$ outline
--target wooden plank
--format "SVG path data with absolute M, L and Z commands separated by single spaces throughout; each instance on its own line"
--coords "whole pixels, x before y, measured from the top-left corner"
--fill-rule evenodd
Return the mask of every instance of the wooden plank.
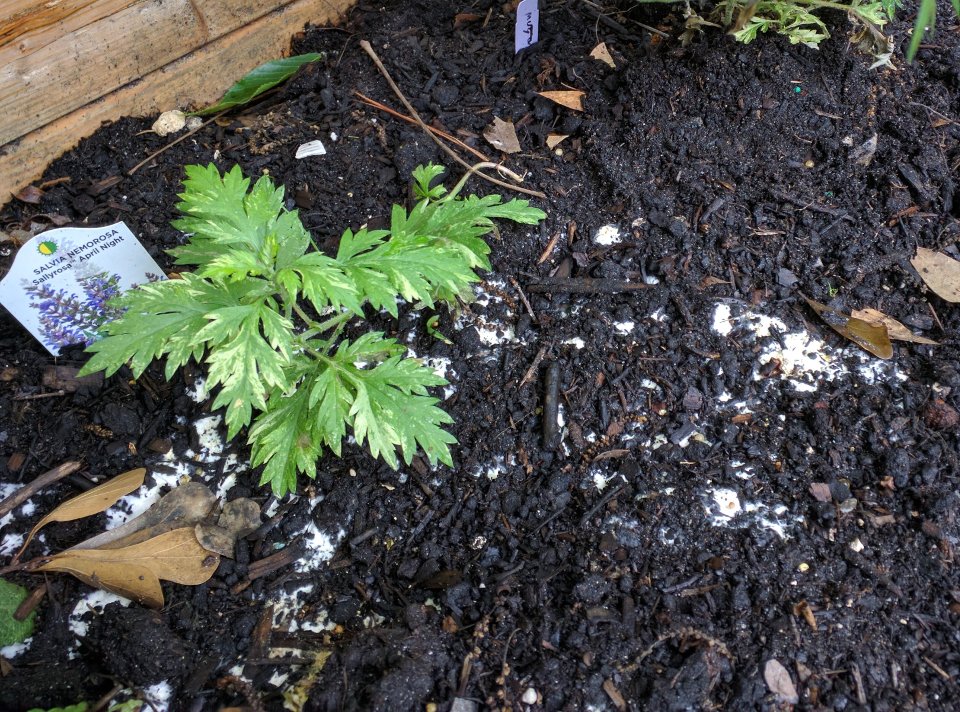
M 178 58 L 204 43 L 204 37 L 190 0 L 151 0 L 133 5 L 55 41 L 45 47 L 0 68 L 0 104 L 5 110 L 0 119 L 0 144 L 6 143 Z
M 307 23 L 320 24 L 335 23 L 357 0 L 297 0 L 147 75 L 141 79 L 28 134 L 16 142 L 0 148 L 0 203 L 4 203 L 12 193 L 38 178 L 49 163 L 99 127 L 101 123 L 129 115 L 153 115 L 165 110 L 205 104 L 218 98 L 235 81 L 258 64 L 288 54 L 290 37 Z
M 107 0 L 92 3 L 86 0 L 88 4 L 69 17 L 69 22 L 55 23 L 21 37 L 21 41 L 0 49 L 0 104 L 6 109 L 0 116 L 0 144 L 8 142 L 157 69 L 201 46 L 292 2 L 288 0 L 130 0 Z
M 37 0 L 21 0 L 15 3 L 0 3 L 0 67 L 21 57 L 25 56 L 79 29 L 143 0 L 65 0 L 59 3 L 41 2 Z

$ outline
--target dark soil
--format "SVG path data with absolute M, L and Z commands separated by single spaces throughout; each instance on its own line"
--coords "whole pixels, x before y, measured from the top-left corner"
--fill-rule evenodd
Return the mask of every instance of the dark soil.
M 960 238 L 960 41 L 946 14 L 913 65 L 878 71 L 847 46 L 843 16 L 829 17 L 837 35 L 816 51 L 767 35 L 748 47 L 709 31 L 684 49 L 673 39 L 653 41 L 634 19 L 678 33 L 683 20 L 658 9 L 615 15 L 620 31 L 596 20 L 585 3 L 547 4 L 538 46 L 514 57 L 510 19 L 498 3 L 477 0 L 469 8 L 428 2 L 360 4 L 343 29 L 313 28 L 294 39 L 296 52 L 323 51 L 326 58 L 244 113 L 208 126 L 128 177 L 125 172 L 169 141 L 145 132 L 153 119 L 125 119 L 104 128 L 51 166 L 43 179 L 71 178 L 48 189 L 37 206 L 13 201 L 0 216 L 6 228 L 25 227 L 39 214 L 63 216 L 76 225 L 125 221 L 158 260 L 183 237 L 169 226 L 185 163 L 240 164 L 248 176 L 267 172 L 284 185 L 313 234 L 330 247 L 344 228 L 387 216 L 391 202 L 405 202 L 410 171 L 420 162 L 447 160 L 419 130 L 358 102 L 354 92 L 400 107 L 357 40 L 367 38 L 424 118 L 494 156 L 480 134 L 495 116 L 515 121 L 523 151 L 505 161 L 547 196 L 542 230 L 502 225 L 485 299 L 466 310 L 460 329 L 446 312 L 439 324 L 453 346 L 431 338 L 419 311 L 380 323 L 420 354 L 451 359 L 456 390 L 443 404 L 456 420 L 456 468 L 432 471 L 420 460 L 396 473 L 352 444 L 320 463 L 320 473 L 203 586 L 164 585 L 167 606 L 158 614 L 111 604 L 78 642 L 67 619 L 89 588 L 66 576 L 49 576 L 34 641 L 0 682 L 0 708 L 11 710 L 97 699 L 117 685 L 139 689 L 167 680 L 176 710 L 281 709 L 288 685 L 313 678 L 306 709 L 403 710 L 485 708 L 595 710 L 771 709 L 789 707 L 764 680 L 768 660 L 783 664 L 805 709 L 956 709 L 960 654 L 960 578 L 953 564 L 958 535 L 959 310 L 927 292 L 908 261 L 918 245 L 947 250 Z M 33 514 L 17 516 L 1 533 L 23 532 L 60 501 L 99 478 L 143 465 L 158 473 L 166 466 L 152 448 L 200 451 L 192 424 L 210 409 L 186 396 L 199 370 L 165 381 L 158 366 L 134 383 L 123 373 L 72 394 L 43 398 L 42 371 L 54 361 L 5 312 L 0 321 L 0 481 L 25 482 L 67 459 L 83 458 L 84 470 L 34 499 Z M 898 344 L 891 362 L 875 360 L 831 331 L 805 304 L 799 292 L 842 308 L 876 307 L 940 342 L 938 347 Z M 333 559 L 305 573 L 294 557 L 250 583 L 251 565 L 281 550 L 309 552 L 311 523 L 337 544 Z M 768 355 L 796 334 L 809 334 L 836 374 L 793 375 L 812 386 L 797 390 L 786 356 Z M 534 283 L 553 274 L 650 284 L 626 295 L 535 292 Z M 558 442 L 543 439 L 544 376 L 558 368 L 563 423 Z M 35 552 L 68 545 L 104 526 L 99 516 L 88 523 L 51 525 Z M 582 114 L 553 105 L 535 92 L 573 87 L 587 91 Z M 229 495 L 271 504 L 255 472 L 241 470 Z M 729 518 L 716 511 L 715 492 L 731 489 L 746 511 Z M 513 328 L 515 339 L 490 346 L 475 325 Z M 295 161 L 298 144 L 320 137 L 328 155 Z M 229 474 L 222 459 L 198 466 L 215 489 Z M 878 149 L 868 166 L 852 161 L 852 152 L 876 133 Z M 298 609 L 284 618 L 267 604 L 298 589 Z M 769 335 L 752 335 L 749 314 L 779 318 Z M 612 48 L 616 70 L 587 56 L 602 39 Z M 620 227 L 622 242 L 604 246 L 593 238 L 607 223 Z M 717 308 L 730 309 L 732 332 L 714 329 Z M 454 14 L 468 10 L 482 17 L 454 29 Z M 550 132 L 570 135 L 555 152 L 544 145 Z M 249 454 L 241 439 L 227 448 L 242 461 Z M 79 366 L 85 357 L 76 349 L 58 363 Z M 331 652 L 322 669 L 310 667 L 321 651 Z

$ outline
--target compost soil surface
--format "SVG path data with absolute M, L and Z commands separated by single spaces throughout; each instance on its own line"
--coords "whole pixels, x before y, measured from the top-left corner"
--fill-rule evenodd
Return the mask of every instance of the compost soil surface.
M 538 229 L 501 223 L 477 302 L 438 317 L 445 344 L 427 331 L 428 310 L 370 318 L 422 356 L 450 359 L 443 407 L 455 418 L 455 467 L 432 469 L 419 459 L 395 472 L 353 443 L 319 461 L 317 478 L 278 506 L 259 483 L 242 436 L 220 453 L 204 451 L 195 423 L 210 414 L 210 400 L 192 398 L 199 366 L 165 381 L 158 365 L 134 382 L 127 371 L 64 395 L 41 380 L 50 365 L 80 366 L 86 357 L 76 348 L 55 361 L 6 312 L 0 319 L 0 480 L 21 484 L 68 459 L 83 460 L 82 471 L 37 495 L 2 528 L 4 535 L 22 534 L 57 503 L 111 474 L 142 466 L 162 474 L 175 456 L 191 461 L 198 479 L 264 505 L 266 522 L 204 586 L 163 585 L 167 604 L 158 613 L 116 603 L 82 615 L 85 633 L 68 624 L 92 589 L 65 575 L 49 575 L 31 646 L 11 659 L 0 684 L 0 708 L 11 710 L 96 700 L 118 685 L 142 693 L 166 681 L 171 710 L 282 709 L 285 693 L 300 684 L 302 705 L 317 710 L 529 709 L 576 710 L 784 709 L 956 709 L 960 654 L 960 580 L 953 557 L 958 538 L 958 310 L 927 291 L 908 261 L 918 246 L 950 250 L 960 235 L 957 169 L 960 158 L 960 41 L 945 15 L 913 65 L 877 70 L 847 44 L 844 16 L 828 16 L 835 35 L 817 51 L 768 35 L 745 47 L 712 30 L 679 44 L 682 17 L 660 9 L 592 15 L 588 3 L 550 3 L 541 14 L 540 44 L 514 56 L 512 18 L 499 4 L 479 1 L 466 6 L 419 2 L 358 5 L 341 28 L 311 28 L 294 38 L 294 52 L 323 51 L 326 57 L 251 107 L 213 122 L 128 175 L 128 171 L 171 140 L 148 132 L 152 117 L 109 124 L 49 167 L 39 203 L 9 202 L 0 216 L 7 231 L 60 216 L 76 226 L 126 222 L 163 267 L 183 236 L 170 226 L 185 164 L 240 165 L 248 176 L 270 173 L 325 250 L 333 248 L 344 227 L 384 221 L 393 203 L 407 203 L 410 170 L 428 160 L 449 164 L 448 186 L 462 173 L 419 129 L 357 100 L 360 93 L 406 113 L 358 42 L 367 38 L 422 117 L 525 176 L 548 217 Z M 891 360 L 876 359 L 828 328 L 800 294 L 842 309 L 877 307 L 940 345 L 896 344 Z M 61 549 L 104 527 L 102 517 L 49 527 L 32 554 Z M 522 152 L 503 157 L 481 137 L 495 116 L 515 124 Z M 552 104 L 537 91 L 584 90 L 582 112 Z M 328 153 L 297 161 L 296 147 L 319 137 Z M 559 386 L 559 414 L 543 409 L 551 377 Z M 617 67 L 588 56 L 604 40 Z M 612 285 L 632 292 L 569 292 Z M 41 577 L 19 574 L 13 580 L 34 588 Z M 668 38 L 649 34 L 636 21 L 663 28 Z M 550 133 L 568 136 L 553 149 L 545 146 Z M 472 178 L 470 191 L 500 190 Z M 876 136 L 872 159 L 859 148 Z

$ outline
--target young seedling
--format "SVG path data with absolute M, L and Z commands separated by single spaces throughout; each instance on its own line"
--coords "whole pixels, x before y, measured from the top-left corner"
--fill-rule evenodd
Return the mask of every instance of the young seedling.
M 390 230 L 345 230 L 334 256 L 319 251 L 296 213 L 283 208 L 284 191 L 264 175 L 251 188 L 237 166 L 222 176 L 215 166 L 188 166 L 175 227 L 190 235 L 185 245 L 171 250 L 177 264 L 196 268 L 174 279 L 142 285 L 113 302 L 124 314 L 104 327 L 105 337 L 88 347 L 93 356 L 80 373 L 115 372 L 126 363 L 138 378 L 154 359 L 165 358 L 167 379 L 191 359 L 207 366 L 209 383 L 219 389 L 212 407 L 224 409 L 229 439 L 247 428 L 253 466 L 265 465 L 260 484 L 269 484 L 278 497 L 295 490 L 298 472 L 315 478 L 317 461 L 325 447 L 338 456 L 347 430 L 376 457 L 397 468 L 397 449 L 407 464 L 419 446 L 431 463 L 453 464 L 449 447 L 456 439 L 441 427 L 452 421 L 426 389 L 447 383 L 419 360 L 406 355 L 407 348 L 378 330 L 347 337 L 347 325 L 364 319 L 366 310 L 383 310 L 398 317 L 398 299 L 425 308 L 470 297 L 477 269 L 489 270 L 487 235 L 495 229 L 494 218 L 536 225 L 546 214 L 521 199 L 504 203 L 499 195 L 459 197 L 469 173 L 450 192 L 433 182 L 445 169 L 434 164 L 414 170 L 416 204 L 411 211 L 393 205 Z

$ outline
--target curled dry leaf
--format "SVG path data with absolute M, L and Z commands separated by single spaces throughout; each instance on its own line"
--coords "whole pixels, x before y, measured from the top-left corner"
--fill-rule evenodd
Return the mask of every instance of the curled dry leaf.
M 585 92 L 578 90 L 561 90 L 559 91 L 552 91 L 538 92 L 539 95 L 553 102 L 575 111 L 583 111 L 583 106 L 582 102 Z
M 19 558 L 37 532 L 49 522 L 64 522 L 71 521 L 103 512 L 124 496 L 139 488 L 143 483 L 146 472 L 145 468 L 137 468 L 112 478 L 88 491 L 66 501 L 41 519 L 30 532 L 15 559 Z
M 848 316 L 826 305 L 811 299 L 801 294 L 810 307 L 820 316 L 822 320 L 838 333 L 870 353 L 882 359 L 890 359 L 894 353 L 886 327 L 882 325 L 875 325 L 861 319 Z
M 483 135 L 486 140 L 496 149 L 505 153 L 510 154 L 520 152 L 521 148 L 517 136 L 515 128 L 513 123 L 509 121 L 504 121 L 497 117 L 494 117 L 493 122 L 484 130 Z
M 199 585 L 210 579 L 219 564 L 219 556 L 203 548 L 198 541 L 192 528 L 186 527 L 173 530 L 134 545 L 113 549 L 92 549 L 70 550 L 39 560 L 38 565 L 32 566 L 28 570 L 69 573 L 89 585 L 110 591 L 153 608 L 160 608 L 163 604 L 163 595 L 159 581 L 164 580 L 187 585 Z
M 798 704 L 799 698 L 795 686 L 788 671 L 780 662 L 775 659 L 771 659 L 766 662 L 764 669 L 764 679 L 770 691 L 776 696 L 778 701 L 789 704 Z
M 202 546 L 211 551 L 233 559 L 236 540 L 256 530 L 260 525 L 260 507 L 252 500 L 245 498 L 238 498 L 225 504 L 216 524 L 200 523 L 196 525 L 195 532 L 198 540 Z
M 851 316 L 873 324 L 885 326 L 890 339 L 928 345 L 939 345 L 937 341 L 914 334 L 902 323 L 878 310 L 870 308 L 865 308 L 860 310 L 851 310 Z
M 606 42 L 600 42 L 590 53 L 590 57 L 603 62 L 612 68 L 616 68 L 616 65 L 605 43 Z
M 936 294 L 945 300 L 952 303 L 960 302 L 960 262 L 942 253 L 918 246 L 916 256 L 911 259 L 911 263 L 927 286 Z
M 216 504 L 216 497 L 207 486 L 196 482 L 186 482 L 165 495 L 142 514 L 118 527 L 73 546 L 69 551 L 99 548 L 116 548 L 133 545 L 171 530 L 184 527 L 192 527 L 205 519 Z
M 13 195 L 19 201 L 30 204 L 38 204 L 43 196 L 44 195 L 44 191 L 37 187 L 32 185 L 29 185 Z
M 569 137 L 569 135 L 553 133 L 547 135 L 546 144 L 549 149 L 553 149 L 554 148 L 567 138 Z

